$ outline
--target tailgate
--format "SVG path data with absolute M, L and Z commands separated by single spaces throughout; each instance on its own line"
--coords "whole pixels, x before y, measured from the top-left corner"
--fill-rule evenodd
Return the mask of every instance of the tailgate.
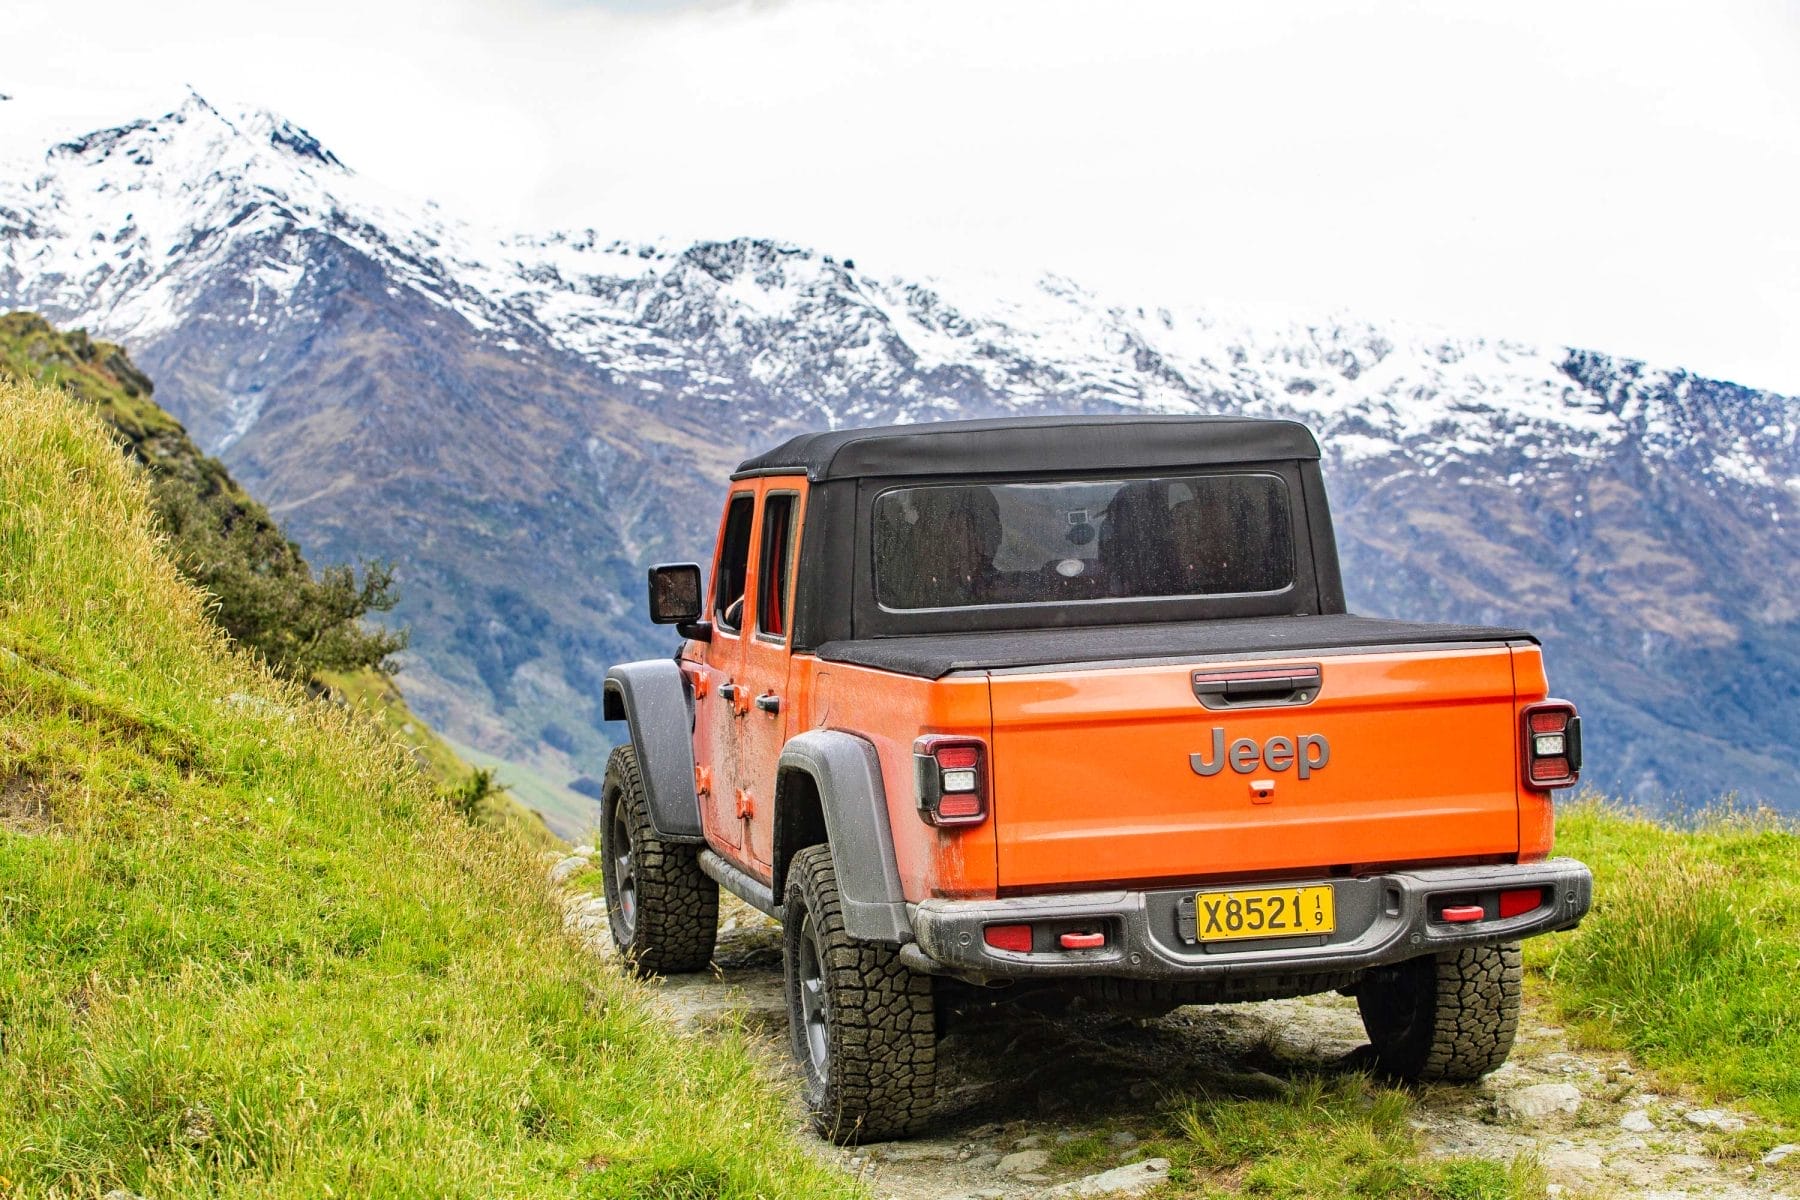
M 1514 685 L 1508 646 L 1418 649 L 1325 656 L 992 675 L 994 809 L 1000 887 L 1036 890 L 1066 885 L 1308 871 L 1344 864 L 1372 864 L 1513 855 L 1518 851 Z M 1195 672 L 1304 674 L 1303 667 L 1319 668 L 1319 686 L 1273 706 L 1208 709 L 1196 693 Z

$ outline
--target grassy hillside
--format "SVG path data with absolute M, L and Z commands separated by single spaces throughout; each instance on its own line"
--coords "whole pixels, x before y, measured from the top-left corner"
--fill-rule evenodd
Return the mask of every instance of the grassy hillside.
M 404 640 L 392 634 L 362 627 L 353 610 L 363 587 L 343 568 L 328 571 L 322 583 L 264 507 L 241 488 L 219 461 L 204 455 L 179 423 L 153 400 L 153 384 L 117 345 L 90 339 L 83 331 L 60 332 L 36 314 L 17 312 L 0 316 L 0 377 L 55 386 L 93 407 L 133 460 L 147 468 L 153 513 L 179 571 L 212 594 L 209 612 L 237 640 L 255 649 L 285 674 L 314 679 L 335 698 L 366 714 L 407 743 L 428 775 L 448 790 L 466 786 L 473 769 L 412 714 L 391 677 L 377 666 L 356 664 L 378 660 Z M 545 846 L 559 840 L 506 790 L 495 790 L 481 800 L 479 817 Z
M 90 404 L 120 439 L 127 454 L 148 469 L 153 507 L 179 571 L 213 595 L 212 617 L 240 644 L 255 649 L 277 672 L 301 679 L 318 670 L 374 666 L 405 645 L 406 635 L 361 621 L 365 612 L 390 610 L 397 601 L 386 564 L 365 564 L 361 578 L 348 566 L 331 566 L 316 573 L 265 508 L 242 490 L 219 461 L 204 455 L 183 428 L 151 398 L 152 385 L 117 345 L 90 340 L 82 330 L 63 334 L 34 313 L 16 312 L 0 317 L 0 377 L 54 385 Z
M 634 986 L 601 971 L 561 935 L 532 851 L 453 816 L 403 750 L 377 729 L 234 654 L 159 549 L 144 473 L 130 469 L 94 413 L 57 391 L 0 381 L 0 1083 L 0 1192 L 32 1196 L 99 1196 L 117 1187 L 158 1199 L 223 1196 L 837 1196 L 853 1189 L 795 1148 L 783 1114 L 732 1035 L 672 1039 L 647 1015 Z
M 1559 813 L 1558 851 L 1587 861 L 1596 874 L 1595 911 L 1578 931 L 1529 943 L 1528 962 L 1545 976 L 1557 1005 L 1598 1042 L 1628 1048 L 1665 1075 L 1720 1098 L 1745 1100 L 1774 1126 L 1749 1135 L 1752 1146 L 1800 1139 L 1800 827 L 1769 814 L 1722 811 L 1701 817 L 1688 829 L 1676 829 L 1631 812 L 1588 800 Z
M 318 672 L 314 680 L 333 700 L 370 719 L 407 747 L 422 771 L 442 789 L 452 792 L 468 786 L 472 772 L 471 761 L 414 714 L 392 677 L 371 667 L 351 672 Z M 547 849 L 566 845 L 546 823 L 540 811 L 520 801 L 532 799 L 495 774 L 496 786 L 480 797 L 474 816 L 486 825 L 508 831 L 533 846 Z

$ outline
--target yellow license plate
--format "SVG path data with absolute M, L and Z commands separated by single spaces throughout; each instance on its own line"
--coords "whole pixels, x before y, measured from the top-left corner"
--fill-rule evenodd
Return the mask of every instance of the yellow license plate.
M 1242 939 L 1330 934 L 1335 928 L 1334 891 L 1330 885 L 1314 885 L 1198 892 L 1195 897 L 1195 926 L 1197 939 L 1202 942 Z

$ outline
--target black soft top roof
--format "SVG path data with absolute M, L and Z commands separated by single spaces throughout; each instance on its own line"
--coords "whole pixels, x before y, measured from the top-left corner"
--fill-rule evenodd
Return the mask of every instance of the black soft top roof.
M 854 477 L 1161 468 L 1225 463 L 1320 458 L 1317 442 L 1305 425 L 1285 420 L 1214 416 L 1132 416 L 1024 417 L 933 422 L 802 434 L 741 463 L 734 476 L 805 473 L 811 481 Z

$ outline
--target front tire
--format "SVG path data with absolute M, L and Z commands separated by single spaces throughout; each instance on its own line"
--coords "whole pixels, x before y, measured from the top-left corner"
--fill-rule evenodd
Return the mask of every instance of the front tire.
M 1396 1078 L 1424 1082 L 1466 1082 L 1476 1080 L 1498 1068 L 1508 1057 L 1516 1035 L 1522 994 L 1522 969 L 1519 943 L 1470 947 L 1429 955 L 1370 972 L 1357 990 L 1358 1005 L 1379 1072 Z
M 608 761 L 603 791 L 601 852 L 606 904 L 613 940 L 629 969 L 640 975 L 681 973 L 705 969 L 711 960 L 717 931 L 718 884 L 700 870 L 696 846 L 661 840 L 650 818 L 647 795 L 633 746 L 616 747 Z
M 930 1120 L 935 1096 L 936 1038 L 932 980 L 900 963 L 897 946 L 853 940 L 845 932 L 830 850 L 821 844 L 799 852 L 789 868 L 784 907 L 784 969 L 793 1051 L 802 1068 L 805 1097 L 819 1135 L 839 1142 L 878 1141 L 914 1133 Z

